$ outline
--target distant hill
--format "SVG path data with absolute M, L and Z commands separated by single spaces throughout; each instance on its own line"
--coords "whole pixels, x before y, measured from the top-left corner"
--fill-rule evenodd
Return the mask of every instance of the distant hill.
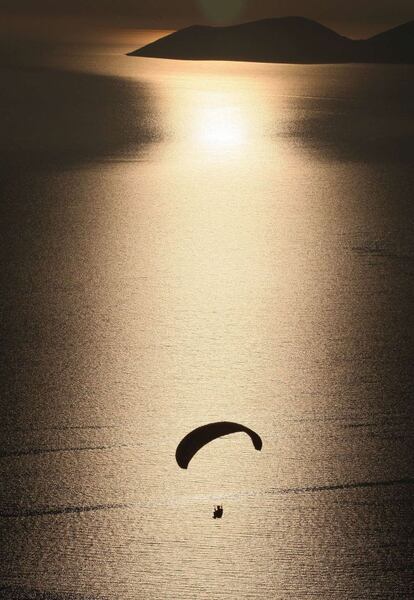
M 192 26 L 173 33 L 130 53 L 129 56 L 140 56 L 175 59 L 202 60 L 223 60 L 294 63 L 336 63 L 361 62 L 414 63 L 414 21 L 405 24 L 375 36 L 367 40 L 351 40 L 316 22 L 302 17 L 284 17 L 264 20 L 226 27 Z
M 411 63 L 414 63 L 414 20 L 379 34 L 362 43 L 366 53 L 371 62 Z

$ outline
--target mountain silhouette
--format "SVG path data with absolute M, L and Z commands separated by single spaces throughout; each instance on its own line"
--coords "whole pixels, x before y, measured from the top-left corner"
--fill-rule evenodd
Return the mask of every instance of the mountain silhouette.
M 130 53 L 129 56 L 141 56 L 161 58 L 199 60 L 223 60 L 294 63 L 337 63 L 360 62 L 397 63 L 414 63 L 414 21 L 405 24 L 375 36 L 367 40 L 351 40 L 316 22 L 302 17 L 286 17 L 261 20 L 233 26 L 217 27 L 195 25 L 175 32 Z
M 364 49 L 370 59 L 369 62 L 413 63 L 414 63 L 414 21 L 411 21 L 379 34 L 367 40 L 362 42 Z

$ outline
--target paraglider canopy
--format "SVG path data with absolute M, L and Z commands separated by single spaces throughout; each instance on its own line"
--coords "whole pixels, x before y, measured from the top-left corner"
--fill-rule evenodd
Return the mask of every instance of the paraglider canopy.
M 252 430 L 240 424 L 226 421 L 205 424 L 195 429 L 185 436 L 178 445 L 176 452 L 176 461 L 181 468 L 187 469 L 189 463 L 195 454 L 205 445 L 217 438 L 234 433 L 243 432 L 249 435 L 255 449 L 260 451 L 262 447 L 262 441 L 259 435 Z

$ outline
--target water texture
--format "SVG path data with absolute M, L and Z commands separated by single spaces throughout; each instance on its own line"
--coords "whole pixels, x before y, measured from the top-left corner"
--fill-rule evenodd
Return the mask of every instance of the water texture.
M 413 507 L 413 202 L 414 80 L 412 67 L 352 65 L 303 66 L 161 61 L 90 51 L 71 56 L 3 65 L 0 102 L 1 216 L 0 511 L 0 598 L 40 600 L 262 599 L 317 600 L 411 599 L 414 581 Z M 175 447 L 188 431 L 209 421 L 236 421 L 259 432 L 264 444 L 258 453 L 244 433 L 224 437 L 201 449 L 184 471 L 175 462 Z M 224 503 L 224 519 L 211 519 L 214 503 Z

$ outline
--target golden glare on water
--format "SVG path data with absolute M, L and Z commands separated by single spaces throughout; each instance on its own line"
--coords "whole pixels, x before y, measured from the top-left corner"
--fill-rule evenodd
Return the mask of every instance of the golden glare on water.
M 200 146 L 217 152 L 229 150 L 246 143 L 247 136 L 246 127 L 246 123 L 239 108 L 228 104 L 224 101 L 212 107 L 207 100 L 206 105 L 199 110 L 195 120 L 195 136 Z
M 206 160 L 217 165 L 223 160 L 226 164 L 248 161 L 251 167 L 256 160 L 260 160 L 263 150 L 263 124 L 267 122 L 269 116 L 259 88 L 253 83 L 245 80 L 237 75 L 227 78 L 217 74 L 206 76 L 205 65 L 199 73 L 194 65 L 185 65 L 180 87 L 174 87 L 175 81 L 165 77 L 163 98 L 160 107 L 163 117 L 162 122 L 168 143 L 154 149 L 168 152 L 173 149 L 173 154 L 168 154 L 169 160 L 177 158 L 177 151 L 180 155 L 180 163 L 188 165 L 197 159 Z M 262 110 L 261 115 L 257 110 L 258 105 Z
M 51 90 L 49 139 L 44 132 L 26 141 L 43 139 L 53 168 L 24 171 L 7 186 L 2 232 L 13 255 L 3 291 L 12 378 L 4 396 L 11 441 L 2 448 L 6 478 L 0 511 L 6 535 L 0 574 L 12 597 L 207 600 L 286 600 L 401 597 L 410 565 L 401 560 L 391 572 L 388 549 L 390 538 L 400 556 L 410 556 L 406 545 L 410 503 L 404 478 L 413 464 L 404 424 L 407 414 L 411 348 L 407 333 L 407 301 L 413 278 L 406 259 L 414 254 L 409 224 L 413 222 L 407 172 L 393 163 L 394 174 L 382 173 L 385 162 L 375 162 L 374 132 L 384 130 L 383 160 L 401 124 L 380 101 L 374 116 L 361 93 L 361 72 L 373 88 L 363 93 L 377 101 L 384 86 L 382 70 L 350 67 L 187 63 L 104 56 L 87 77 L 83 62 L 79 73 L 19 72 L 24 99 L 29 75 L 44 83 L 38 96 L 28 93 L 36 123 L 43 128 L 45 90 Z M 243 433 L 217 439 L 200 451 L 185 471 L 175 461 L 176 444 L 194 427 L 220 420 L 236 421 L 256 430 L 264 442 L 259 453 Z M 59 82 L 66 87 L 69 104 L 55 102 Z M 224 520 L 211 519 L 215 502 L 224 504 Z M 377 574 L 393 572 L 402 580 L 397 594 L 393 576 L 381 579 Z M 398 83 L 407 79 L 387 69 L 385 76 Z M 393 480 L 404 482 L 400 487 L 397 514 Z M 75 119 L 70 120 L 78 90 L 82 91 Z M 13 92 L 4 108 L 12 114 L 16 96 Z M 25 139 L 19 107 L 16 131 Z M 361 560 L 363 547 L 371 565 Z M 385 231 L 389 246 L 380 246 Z

